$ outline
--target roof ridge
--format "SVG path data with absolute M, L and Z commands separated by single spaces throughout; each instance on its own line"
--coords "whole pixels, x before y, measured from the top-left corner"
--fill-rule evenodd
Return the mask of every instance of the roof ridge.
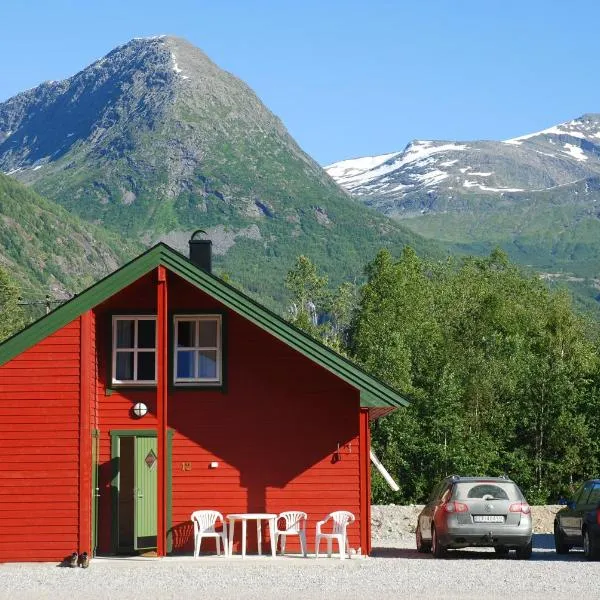
M 386 406 L 395 408 L 408 405 L 408 401 L 388 384 L 368 373 L 358 365 L 287 321 L 282 317 L 215 275 L 201 269 L 181 253 L 161 241 L 124 265 L 0 344 L 0 366 L 78 317 L 84 312 L 93 308 L 158 266 L 162 265 L 247 319 L 339 377 L 360 391 L 362 406 Z

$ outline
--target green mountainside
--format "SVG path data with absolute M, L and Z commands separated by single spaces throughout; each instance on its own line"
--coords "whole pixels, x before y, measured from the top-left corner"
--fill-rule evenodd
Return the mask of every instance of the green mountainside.
M 0 173 L 0 262 L 20 284 L 25 300 L 39 300 L 47 293 L 55 298 L 64 299 L 78 292 L 115 269 L 129 256 L 137 250 L 133 244 L 123 245 L 116 235 L 103 231 L 98 227 L 84 222 L 61 207 L 43 198 L 20 183 Z
M 0 104 L 0 168 L 85 220 L 102 226 L 129 241 L 132 247 L 151 245 L 160 239 L 185 252 L 190 234 L 197 228 L 205 229 L 213 241 L 216 270 L 227 273 L 247 291 L 279 303 L 283 299 L 282 280 L 298 254 L 307 254 L 336 283 L 361 273 L 363 266 L 382 245 L 396 252 L 409 243 L 421 254 L 443 256 L 446 247 L 413 233 L 403 225 L 364 206 L 345 192 L 294 142 L 279 119 L 268 110 L 245 83 L 214 65 L 203 52 L 180 38 L 163 37 L 132 40 L 65 81 L 45 83 Z

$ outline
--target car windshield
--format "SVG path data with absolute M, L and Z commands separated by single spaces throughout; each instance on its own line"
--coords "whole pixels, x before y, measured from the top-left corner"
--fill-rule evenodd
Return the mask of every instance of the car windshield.
M 458 500 L 481 499 L 487 499 L 519 501 L 524 499 L 518 487 L 512 482 L 476 482 L 460 482 L 455 485 L 454 497 Z

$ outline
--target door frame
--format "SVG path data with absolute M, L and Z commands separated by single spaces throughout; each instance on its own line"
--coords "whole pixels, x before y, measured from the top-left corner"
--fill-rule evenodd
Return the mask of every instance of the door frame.
M 92 546 L 91 550 L 92 556 L 96 556 L 97 552 L 98 534 L 99 495 L 99 448 L 100 434 L 98 429 L 93 429 L 91 433 L 92 455 L 92 476 L 91 481 L 92 485 L 91 520 L 92 531 L 91 532 Z
M 114 554 L 118 554 L 119 528 L 119 504 L 120 482 L 120 439 L 123 437 L 154 437 L 158 438 L 158 433 L 157 429 L 133 429 L 129 430 L 110 430 L 111 444 L 111 463 L 113 467 L 111 483 L 112 497 L 112 506 L 111 516 L 112 520 L 111 533 L 111 547 Z M 169 428 L 168 436 L 166 464 L 167 486 L 166 495 L 167 537 L 167 552 L 172 552 L 172 442 L 174 431 Z

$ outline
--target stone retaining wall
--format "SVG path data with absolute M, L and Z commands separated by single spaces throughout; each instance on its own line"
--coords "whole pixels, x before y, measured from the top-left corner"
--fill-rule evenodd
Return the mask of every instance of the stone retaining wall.
M 393 505 L 372 505 L 372 540 L 373 544 L 381 543 L 414 536 L 418 514 L 422 511 L 423 505 L 409 505 L 405 506 Z M 546 506 L 531 506 L 534 528 L 534 533 L 551 533 L 553 530 L 554 514 L 563 507 L 558 505 L 548 505 Z

